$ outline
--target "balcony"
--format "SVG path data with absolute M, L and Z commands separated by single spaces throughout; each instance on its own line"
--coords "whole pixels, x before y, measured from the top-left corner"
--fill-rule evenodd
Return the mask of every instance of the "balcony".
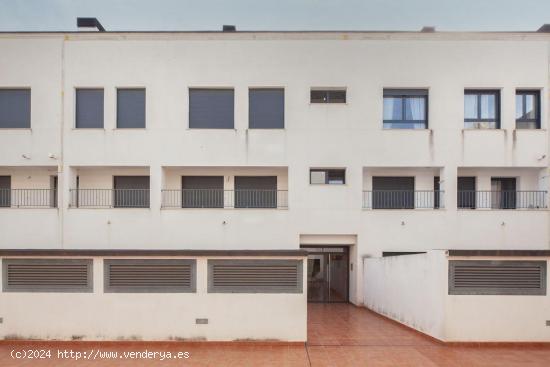
M 57 208 L 57 189 L 0 189 L 0 208 Z
M 70 207 L 75 208 L 150 208 L 150 189 L 70 189 Z
M 284 209 L 288 208 L 288 190 L 282 190 L 253 189 L 235 190 L 211 189 L 182 189 L 180 190 L 162 190 L 162 208 L 261 208 Z
M 457 205 L 459 209 L 542 209 L 547 209 L 547 191 L 479 191 L 461 190 L 457 192 Z
M 372 191 L 363 191 L 363 209 L 438 209 L 444 207 L 444 201 L 443 199 L 444 191 L 434 190 L 423 190 L 419 191 L 405 190 L 376 190 Z

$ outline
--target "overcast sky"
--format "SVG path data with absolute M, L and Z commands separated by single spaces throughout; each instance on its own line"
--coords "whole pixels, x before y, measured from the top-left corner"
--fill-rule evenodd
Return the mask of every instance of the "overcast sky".
M 235 24 L 239 30 L 418 30 L 425 25 L 435 26 L 439 30 L 526 30 L 536 30 L 544 23 L 550 23 L 550 0 L 268 0 L 56 0 L 0 0 L 0 31 L 35 31 L 76 30 L 76 16 L 97 17 L 107 30 L 219 30 L 222 24 Z

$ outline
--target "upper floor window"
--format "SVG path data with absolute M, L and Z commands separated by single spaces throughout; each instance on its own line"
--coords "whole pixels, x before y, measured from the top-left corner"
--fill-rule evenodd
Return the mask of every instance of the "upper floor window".
M 0 89 L 0 128 L 30 128 L 31 112 L 31 93 L 30 89 L 25 89 L 22 88 L 18 89 Z
M 76 117 L 75 126 L 77 128 L 104 128 L 104 93 L 103 89 L 87 89 L 76 89 L 76 108 L 75 119 Z
M 310 184 L 345 184 L 345 169 L 310 169 Z
M 346 103 L 346 89 L 311 89 L 310 94 L 310 103 Z
M 518 90 L 516 93 L 516 129 L 540 129 L 540 91 L 534 91 Z
M 215 89 L 191 88 L 189 91 L 189 128 L 220 129 L 234 129 L 234 89 Z
M 249 128 L 254 129 L 280 129 L 284 128 L 284 89 L 280 88 L 251 88 L 249 91 Z
M 145 128 L 146 124 L 146 116 L 145 118 L 146 110 L 146 92 L 144 88 L 117 89 L 117 128 Z
M 465 90 L 464 101 L 464 127 L 468 129 L 500 129 L 500 92 L 497 90 Z
M 387 129 L 423 129 L 427 128 L 428 90 L 408 90 L 384 89 L 383 122 L 383 127 Z

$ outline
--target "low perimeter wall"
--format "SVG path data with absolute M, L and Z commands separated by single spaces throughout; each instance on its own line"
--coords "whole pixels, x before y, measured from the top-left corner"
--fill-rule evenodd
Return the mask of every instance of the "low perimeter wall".
M 182 293 L 163 292 L 159 293 L 104 293 L 104 257 L 84 257 L 92 260 L 93 276 L 93 289 L 89 292 L 44 292 L 6 291 L 6 282 L 0 295 L 0 316 L 4 320 L 0 325 L 0 338 L 6 339 L 23 338 L 27 339 L 86 340 L 197 340 L 220 341 L 249 340 L 305 341 L 307 334 L 306 260 L 304 256 L 296 257 L 246 257 L 246 260 L 298 260 L 304 267 L 300 275 L 302 283 L 299 292 L 243 293 L 215 293 L 210 291 L 208 261 L 214 259 L 209 257 L 170 257 L 170 259 L 191 259 L 196 261 L 196 288 L 194 292 Z M 215 260 L 226 259 L 235 260 L 235 257 L 216 257 Z M 5 256 L 2 260 L 14 258 Z M 83 257 L 69 257 L 74 260 Z M 125 259 L 134 257 L 121 257 Z
M 450 256 L 447 250 L 436 250 L 420 254 L 364 259 L 364 305 L 374 311 L 440 340 L 448 342 L 550 342 L 550 305 L 550 297 L 545 289 L 543 294 L 529 295 L 450 294 L 449 283 L 449 265 L 452 260 L 475 261 L 536 261 L 548 264 L 549 256 Z M 545 288 L 549 284 L 548 271 L 544 274 Z

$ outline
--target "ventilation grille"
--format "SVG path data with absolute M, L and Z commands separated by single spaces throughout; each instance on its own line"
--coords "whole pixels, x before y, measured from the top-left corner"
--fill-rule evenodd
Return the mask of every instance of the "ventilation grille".
M 302 293 L 302 261 L 298 260 L 208 260 L 208 286 L 208 291 L 212 293 Z
M 8 292 L 92 292 L 92 259 L 81 259 L 3 259 L 3 291 Z
M 168 260 L 122 259 L 120 260 L 104 260 L 104 283 L 105 292 L 135 293 L 190 292 L 195 292 L 195 260 L 180 259 Z
M 546 261 L 469 261 L 451 260 L 449 264 L 449 294 L 476 295 L 546 295 Z

